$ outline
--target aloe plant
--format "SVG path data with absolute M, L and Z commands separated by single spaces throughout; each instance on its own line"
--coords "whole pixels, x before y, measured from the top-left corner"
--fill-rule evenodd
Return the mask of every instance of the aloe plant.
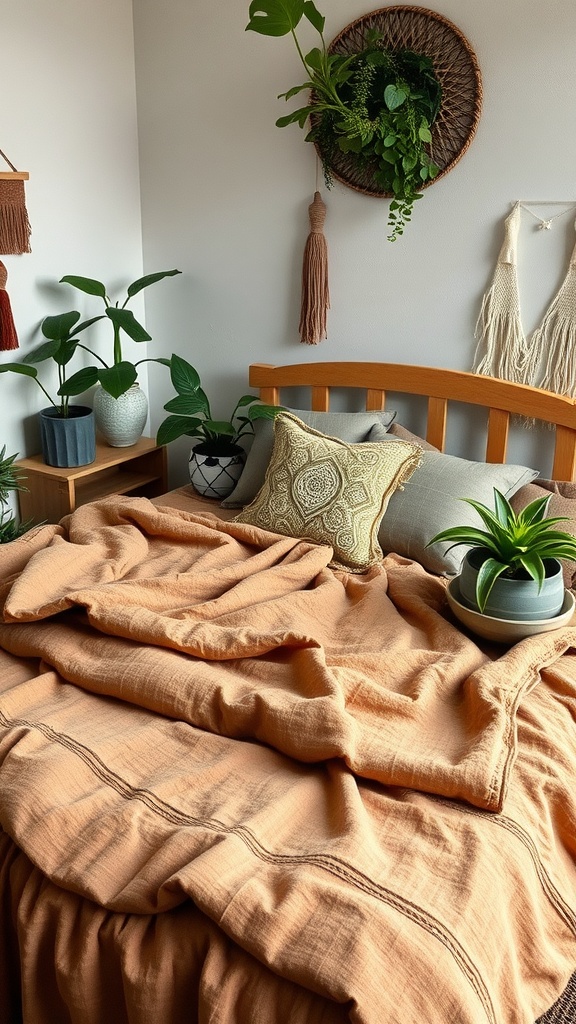
M 99 355 L 83 344 L 78 345 L 95 357 L 100 365 L 87 367 L 88 387 L 98 383 L 113 397 L 117 398 L 124 393 L 136 382 L 138 374 L 137 367 L 144 362 L 157 362 L 169 366 L 169 360 L 162 358 L 146 358 L 133 363 L 125 359 L 122 350 L 122 332 L 133 341 L 138 343 L 150 341 L 152 337 L 136 319 L 133 313 L 127 306 L 130 300 L 147 287 L 164 279 L 182 273 L 177 269 L 168 271 L 158 272 L 141 277 L 129 285 L 125 298 L 121 305 L 118 300 L 113 304 L 105 284 L 95 279 L 73 275 L 67 275 L 60 279 L 60 283 L 66 283 L 86 294 L 97 297 L 103 301 L 104 313 L 91 319 L 82 325 L 81 330 L 105 318 L 111 323 L 113 332 L 113 343 L 112 362 L 107 362 Z M 62 394 L 72 394 L 69 383 Z
M 546 574 L 545 559 L 576 559 L 576 539 L 569 533 L 551 528 L 561 521 L 566 521 L 568 517 L 545 517 L 551 495 L 536 499 L 516 514 L 505 496 L 494 487 L 495 510 L 472 499 L 463 499 L 477 511 L 486 528 L 482 529 L 471 526 L 452 527 L 436 534 L 427 546 L 440 542 L 453 541 L 452 547 L 463 543 L 486 552 L 486 557 L 479 569 L 476 586 L 476 599 L 479 609 L 483 612 L 495 581 L 501 576 L 512 578 L 530 578 L 536 581 L 541 589 Z

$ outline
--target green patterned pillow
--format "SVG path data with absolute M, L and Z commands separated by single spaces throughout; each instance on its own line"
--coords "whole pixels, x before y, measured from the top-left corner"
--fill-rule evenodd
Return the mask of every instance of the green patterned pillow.
M 406 481 L 419 464 L 422 452 L 418 444 L 392 439 L 388 444 L 372 443 L 351 444 L 320 433 L 289 413 L 280 413 L 274 421 L 274 446 L 264 483 L 256 497 L 235 519 L 276 533 L 303 538 L 332 546 L 334 553 L 333 565 L 360 573 L 383 557 L 377 538 L 378 527 L 391 494 Z

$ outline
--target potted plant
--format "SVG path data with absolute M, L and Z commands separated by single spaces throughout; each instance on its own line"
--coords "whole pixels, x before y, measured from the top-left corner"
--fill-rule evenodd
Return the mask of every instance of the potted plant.
M 83 368 L 67 379 L 67 368 L 79 344 L 78 334 L 90 325 L 90 321 L 79 324 L 80 314 L 77 310 L 46 317 L 41 324 L 41 331 L 46 340 L 25 356 L 21 362 L 0 364 L 0 373 L 16 373 L 33 379 L 51 404 L 39 412 L 41 443 L 44 460 L 48 465 L 67 467 L 86 465 L 95 460 L 95 430 L 93 410 L 88 406 L 70 404 L 70 398 L 85 392 L 92 382 L 92 374 L 88 368 Z M 57 365 L 59 386 L 57 393 L 58 401 L 53 399 L 41 381 L 35 364 L 44 362 L 50 359 Z
M 516 514 L 505 496 L 494 488 L 495 510 L 472 499 L 463 499 L 477 511 L 487 529 L 470 526 L 455 527 L 439 532 L 429 543 L 447 541 L 471 546 L 464 557 L 458 581 L 461 600 L 467 605 L 495 618 L 523 621 L 550 619 L 559 613 L 564 601 L 564 586 L 560 558 L 576 560 L 576 539 L 569 533 L 552 528 L 567 517 L 544 517 L 551 496 L 538 498 Z
M 171 381 L 177 394 L 163 406 L 170 414 L 159 427 L 156 440 L 159 445 L 166 444 L 184 435 L 201 440 L 192 448 L 189 461 L 190 479 L 193 487 L 199 494 L 214 498 L 224 498 L 232 491 L 243 469 L 245 452 L 239 442 L 242 438 L 253 434 L 253 422 L 260 418 L 274 418 L 282 407 L 263 404 L 255 395 L 244 395 L 238 400 L 229 420 L 213 420 L 208 398 L 202 388 L 198 372 L 192 365 L 174 353 L 169 360 Z
M 26 489 L 23 482 L 25 478 L 19 470 L 13 465 L 17 455 L 6 456 L 6 449 L 4 445 L 0 451 L 0 543 L 6 543 L 15 539 L 25 533 L 30 527 L 30 523 L 19 523 L 11 510 L 9 503 L 10 493 Z
M 381 34 L 374 30 L 368 32 L 365 44 L 354 54 L 330 53 L 323 37 L 325 19 L 311 0 L 254 0 L 250 5 L 248 29 L 264 35 L 281 36 L 291 34 L 308 79 L 282 94 L 287 101 L 302 91 L 310 91 L 308 104 L 277 120 L 279 128 L 296 122 L 303 129 L 311 122 L 305 139 L 315 144 L 322 158 L 327 186 L 332 184 L 331 169 L 336 151 L 350 155 L 361 167 L 370 169 L 376 186 L 392 198 L 389 209 L 390 242 L 398 239 L 410 219 L 415 202 L 422 197 L 421 187 L 438 176 L 439 168 L 430 157 L 431 127 L 440 109 L 442 90 L 429 57 L 408 49 L 394 50 L 385 47 Z M 304 55 L 295 31 L 302 18 L 306 18 L 320 36 L 320 45 Z
M 134 363 L 125 359 L 122 347 L 123 334 L 136 343 L 151 341 L 150 335 L 127 306 L 131 299 L 145 289 L 165 278 L 180 274 L 180 270 L 170 270 L 147 275 L 138 279 L 128 286 L 126 296 L 120 306 L 120 300 L 112 302 L 105 284 L 95 279 L 73 275 L 65 275 L 59 283 L 66 283 L 86 294 L 98 297 L 104 305 L 104 312 L 88 321 L 83 327 L 91 325 L 102 320 L 108 320 L 112 326 L 113 342 L 112 359 L 108 362 L 84 344 L 80 346 L 97 360 L 99 365 L 86 367 L 89 386 L 97 385 L 93 403 L 96 425 L 109 444 L 113 446 L 128 446 L 135 443 L 142 434 L 148 412 L 148 404 L 146 396 L 137 383 L 138 366 L 145 362 L 155 362 L 168 365 L 169 360 L 161 358 L 144 358 Z

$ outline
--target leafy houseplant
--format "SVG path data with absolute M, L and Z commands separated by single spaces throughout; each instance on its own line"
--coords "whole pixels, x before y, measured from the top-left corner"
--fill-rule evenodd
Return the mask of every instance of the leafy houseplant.
M 9 496 L 11 492 L 20 491 L 26 489 L 23 482 L 25 478 L 19 470 L 15 468 L 13 464 L 17 455 L 6 456 L 6 448 L 4 445 L 0 451 L 0 543 L 5 543 L 13 540 L 29 530 L 29 523 L 17 523 L 9 506 Z
M 332 184 L 331 167 L 336 150 L 353 155 L 359 166 L 371 169 L 377 186 L 392 197 L 389 210 L 389 240 L 396 240 L 411 217 L 414 203 L 422 197 L 421 188 L 437 176 L 439 169 L 430 156 L 431 127 L 440 109 L 441 87 L 429 58 L 407 49 L 395 51 L 385 47 L 381 34 L 374 30 L 368 31 L 365 45 L 359 52 L 347 55 L 328 52 L 323 35 L 325 20 L 311 0 L 255 0 L 250 4 L 248 29 L 270 37 L 291 34 L 308 78 L 282 95 L 287 101 L 303 90 L 311 91 L 308 104 L 277 120 L 276 125 L 282 128 L 294 122 L 305 129 L 309 118 L 311 126 L 305 140 L 315 142 L 322 156 L 327 186 Z M 320 45 L 304 55 L 295 31 L 304 16 L 320 36 Z
M 558 560 L 563 558 L 576 560 L 576 539 L 569 533 L 552 528 L 567 517 L 544 517 L 551 495 L 539 498 L 529 504 L 520 513 L 515 513 L 505 496 L 494 488 L 495 510 L 472 499 L 463 499 L 477 511 L 485 526 L 484 530 L 470 526 L 455 527 L 439 532 L 429 543 L 451 541 L 455 544 L 466 544 L 472 547 L 465 557 L 461 579 L 462 597 L 473 596 L 479 611 L 488 613 L 490 597 L 499 581 L 534 581 L 537 591 L 541 592 L 547 579 L 553 577 L 558 579 L 559 595 L 558 610 L 561 605 L 564 593 L 561 566 Z M 462 585 L 466 567 L 470 565 L 475 584 L 472 596 Z M 516 618 L 524 617 L 519 613 Z
M 229 420 L 213 420 L 208 398 L 201 385 L 201 380 L 196 368 L 179 356 L 173 353 L 169 361 L 171 381 L 177 395 L 164 404 L 164 410 L 171 414 L 163 421 L 158 430 L 156 440 L 160 446 L 183 436 L 199 439 L 200 443 L 193 447 L 190 460 L 191 481 L 196 490 L 211 497 L 225 497 L 233 488 L 241 473 L 244 461 L 244 450 L 238 442 L 244 437 L 253 433 L 255 420 L 262 418 L 273 419 L 282 408 L 263 404 L 255 395 L 244 395 L 236 403 Z
M 95 279 L 79 276 L 69 275 L 63 277 L 59 283 L 66 283 L 86 294 L 95 296 L 101 299 L 104 305 L 104 313 L 84 323 L 80 329 L 84 329 L 101 320 L 109 319 L 113 330 L 113 349 L 112 362 L 108 363 L 85 345 L 80 346 L 96 358 L 101 366 L 86 367 L 86 378 L 89 386 L 99 383 L 106 392 L 116 399 L 129 390 L 137 379 L 137 367 L 144 362 L 157 362 L 168 365 L 168 360 L 161 358 L 140 360 L 134 364 L 124 359 L 122 348 L 122 332 L 134 342 L 145 342 L 151 340 L 151 336 L 135 318 L 133 312 L 126 307 L 130 300 L 147 287 L 164 279 L 182 273 L 178 269 L 147 275 L 134 281 L 127 289 L 126 297 L 121 306 L 118 299 L 114 305 L 108 294 L 105 284 Z

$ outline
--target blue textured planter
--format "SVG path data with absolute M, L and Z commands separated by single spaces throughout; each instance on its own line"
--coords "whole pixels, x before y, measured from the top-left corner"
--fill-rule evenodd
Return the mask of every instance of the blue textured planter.
M 68 418 L 59 417 L 57 408 L 49 407 L 39 412 L 42 453 L 45 463 L 54 467 L 67 468 L 88 465 L 95 461 L 96 453 L 95 427 L 93 409 L 83 406 L 70 406 Z
M 532 621 L 552 618 L 560 612 L 564 600 L 565 590 L 561 563 L 556 559 L 545 559 L 546 576 L 541 590 L 534 579 L 516 579 L 501 577 L 497 579 L 489 595 L 484 614 L 501 619 L 521 621 Z M 475 594 L 478 571 L 487 554 L 485 549 L 473 548 L 467 552 L 463 561 L 459 581 L 459 588 L 462 602 L 471 608 L 478 610 Z

